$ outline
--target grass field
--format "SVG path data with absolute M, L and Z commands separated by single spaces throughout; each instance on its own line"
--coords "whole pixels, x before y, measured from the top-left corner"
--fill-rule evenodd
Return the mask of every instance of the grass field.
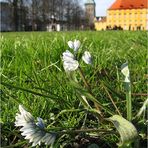
M 126 96 L 123 82 L 124 78 L 121 72 L 121 65 L 127 61 L 130 70 L 132 97 L 132 121 L 138 131 L 139 137 L 139 143 L 141 147 L 146 147 L 146 121 L 145 116 L 141 116 L 137 119 L 134 118 L 139 111 L 147 97 L 147 59 L 147 33 L 139 31 L 135 32 L 123 31 L 114 31 L 92 32 L 86 32 L 34 32 L 2 33 L 1 36 L 1 88 L 1 131 L 2 147 L 29 147 L 31 146 L 21 135 L 18 128 L 14 127 L 15 117 L 20 103 L 36 118 L 41 117 L 48 126 L 51 123 L 56 119 L 51 128 L 56 131 L 60 129 L 60 131 L 67 129 L 81 129 L 83 125 L 86 128 L 113 129 L 112 125 L 102 123 L 98 124 L 97 119 L 89 112 L 87 117 L 85 112 L 66 112 L 57 119 L 57 115 L 63 110 L 79 109 L 83 109 L 83 105 L 80 102 L 79 96 L 77 95 L 75 90 L 70 84 L 67 76 L 63 68 L 63 64 L 61 58 L 64 51 L 68 49 L 70 50 L 67 44 L 68 41 L 76 39 L 80 40 L 81 44 L 79 58 L 82 52 L 87 49 L 93 57 L 93 66 L 88 66 L 81 61 L 80 63 L 86 78 L 90 85 L 95 98 L 97 98 L 102 105 L 110 109 L 113 114 L 118 114 L 118 113 L 110 99 L 113 100 L 122 116 L 126 119 Z M 61 136 L 57 137 L 54 147 L 76 147 L 76 144 L 85 147 L 95 143 L 102 148 L 110 147 L 113 148 L 117 147 L 116 142 L 118 144 L 120 136 L 117 134 L 90 132 L 88 137 L 88 133 L 83 131 L 79 133 L 65 134 Z M 80 84 L 84 85 L 76 70 L 75 74 Z M 103 111 L 103 116 L 106 118 L 110 116 L 107 111 Z M 79 140 L 75 139 L 79 136 Z

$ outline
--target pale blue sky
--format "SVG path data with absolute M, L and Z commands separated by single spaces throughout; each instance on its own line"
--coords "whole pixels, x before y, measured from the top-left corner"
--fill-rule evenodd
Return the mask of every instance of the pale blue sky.
M 95 0 L 96 6 L 96 16 L 106 16 L 106 11 L 113 3 L 114 2 L 116 1 L 114 0 Z M 83 0 L 84 4 L 86 1 L 87 0 Z

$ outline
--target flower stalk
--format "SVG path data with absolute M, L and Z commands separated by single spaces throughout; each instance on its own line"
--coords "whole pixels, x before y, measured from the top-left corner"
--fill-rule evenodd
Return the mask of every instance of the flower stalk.
M 90 93 L 91 91 L 91 90 L 90 86 L 86 80 L 83 72 L 80 66 L 78 68 L 80 76 L 83 81 L 85 86 Z
M 80 66 L 78 67 L 80 68 L 78 68 L 80 76 L 83 81 L 85 86 L 90 94 L 93 96 L 92 91 L 91 93 L 91 88 L 86 79 L 85 78 L 84 74 Z M 99 112 L 101 115 L 101 109 L 100 111 L 101 107 L 98 103 L 95 102 L 97 101 L 93 101 L 95 107 Z M 96 100 L 95 97 L 94 99 Z
M 130 122 L 132 119 L 132 106 L 131 93 L 131 86 L 130 81 L 129 83 L 125 83 L 126 95 L 126 99 L 127 113 L 127 118 Z
M 121 71 L 124 76 L 125 76 L 125 81 L 124 79 L 125 84 L 126 96 L 126 100 L 127 114 L 127 118 L 130 122 L 132 119 L 132 107 L 131 92 L 131 85 L 130 78 L 130 74 L 128 66 L 128 63 L 127 62 L 125 63 L 121 66 Z
M 98 132 L 103 133 L 114 134 L 118 133 L 112 130 L 100 129 L 96 129 L 92 128 L 94 129 L 85 129 L 71 130 L 66 130 L 57 132 L 57 134 L 63 134 L 61 135 L 65 134 L 76 133 L 89 132 L 95 132 L 100 133 Z

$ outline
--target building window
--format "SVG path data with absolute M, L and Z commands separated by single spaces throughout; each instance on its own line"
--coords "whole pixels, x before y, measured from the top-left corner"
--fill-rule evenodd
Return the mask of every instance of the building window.
M 129 13 L 129 17 L 131 18 L 132 17 L 132 13 Z

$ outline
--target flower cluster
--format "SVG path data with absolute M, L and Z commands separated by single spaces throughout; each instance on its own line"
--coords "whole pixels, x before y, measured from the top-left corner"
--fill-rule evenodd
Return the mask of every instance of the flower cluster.
M 16 117 L 15 126 L 19 127 L 23 127 L 19 130 L 23 133 L 20 135 L 25 136 L 25 139 L 28 139 L 31 144 L 32 142 L 32 145 L 33 147 L 37 145 L 41 145 L 41 142 L 45 143 L 46 145 L 50 145 L 54 143 L 56 136 L 56 134 L 54 133 L 47 133 L 45 130 L 45 126 L 42 119 L 38 117 L 37 120 L 39 122 L 35 123 L 34 118 L 31 114 L 32 113 L 27 112 L 23 107 L 22 105 L 19 105 L 19 109 L 20 113 L 17 113 L 15 119 Z
M 76 53 L 78 52 L 78 48 L 79 49 L 81 44 L 79 40 L 74 40 L 74 42 L 72 41 L 68 41 L 68 44 L 69 48 L 73 49 L 74 50 L 74 54 L 73 54 L 68 50 L 66 50 L 63 54 L 63 58 L 62 56 L 63 62 L 63 66 L 65 71 L 67 72 L 71 71 L 75 71 L 79 66 L 79 63 L 76 58 Z M 82 60 L 87 64 L 92 64 L 92 58 L 89 52 L 87 51 L 85 51 L 82 57 Z

